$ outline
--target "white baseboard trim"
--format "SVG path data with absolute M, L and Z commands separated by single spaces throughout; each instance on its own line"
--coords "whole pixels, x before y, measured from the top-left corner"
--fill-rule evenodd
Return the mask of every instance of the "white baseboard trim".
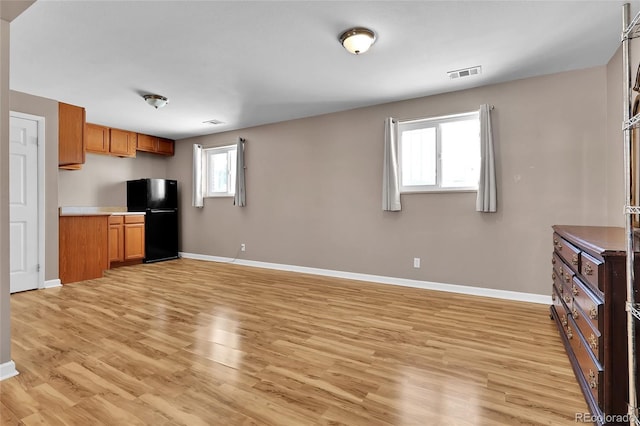
M 191 253 L 181 252 L 180 257 L 191 259 L 235 264 L 247 266 L 295 272 L 363 281 L 440 291 L 509 300 L 551 305 L 552 301 L 550 296 L 535 294 L 477 287 L 433 282 L 374 275 L 322 269 L 291 265 L 264 262 L 241 259 L 237 259 Z
M 54 279 L 52 280 L 46 280 L 44 283 L 43 289 L 47 289 L 51 288 L 62 287 L 61 280 L 59 279 Z
M 13 377 L 19 374 L 19 373 L 16 369 L 14 361 L 10 361 L 0 364 L 0 381 Z

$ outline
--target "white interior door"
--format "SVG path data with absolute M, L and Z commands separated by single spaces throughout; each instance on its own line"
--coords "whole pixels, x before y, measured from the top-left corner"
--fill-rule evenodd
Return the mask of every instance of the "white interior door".
M 38 194 L 38 121 L 11 116 L 10 121 L 10 268 L 10 289 L 11 293 L 39 288 L 39 273 Z

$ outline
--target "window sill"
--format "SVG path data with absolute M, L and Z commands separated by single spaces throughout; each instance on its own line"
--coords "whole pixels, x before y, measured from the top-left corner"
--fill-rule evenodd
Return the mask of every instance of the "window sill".
M 439 189 L 437 190 L 428 190 L 406 191 L 401 191 L 400 193 L 401 195 L 416 194 L 432 194 L 449 193 L 447 194 L 456 193 L 477 193 L 478 189 Z
M 202 198 L 233 198 L 234 196 L 234 194 L 221 194 L 219 195 L 207 195 Z

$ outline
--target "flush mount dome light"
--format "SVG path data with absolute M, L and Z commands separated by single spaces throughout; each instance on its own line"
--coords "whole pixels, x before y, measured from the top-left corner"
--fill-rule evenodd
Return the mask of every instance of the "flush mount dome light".
M 346 50 L 353 54 L 358 55 L 367 51 L 376 39 L 375 33 L 369 29 L 361 27 L 357 27 L 344 31 L 339 38 L 340 42 Z
M 151 106 L 157 109 L 160 108 L 164 107 L 168 102 L 168 98 L 165 97 L 160 95 L 150 94 L 146 94 L 148 95 L 143 95 L 144 100 Z

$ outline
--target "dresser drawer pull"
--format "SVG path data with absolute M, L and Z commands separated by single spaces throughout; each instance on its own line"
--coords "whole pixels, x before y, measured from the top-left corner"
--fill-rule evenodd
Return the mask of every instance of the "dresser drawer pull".
M 587 275 L 592 275 L 593 273 L 593 269 L 590 264 L 586 263 L 584 266 L 583 270 L 586 276 Z
M 565 303 L 569 304 L 570 302 L 571 304 L 572 297 L 569 295 L 565 295 L 564 298 Z
M 555 273 L 556 272 L 552 272 L 552 280 L 554 280 L 555 282 L 556 277 L 557 277 Z
M 552 258 L 552 264 L 555 265 L 556 263 L 556 259 L 554 258 Z
M 578 288 L 575 283 L 573 284 L 572 285 L 572 292 L 574 296 L 576 296 L 580 293 L 579 292 Z
M 562 250 L 562 246 L 561 242 L 557 239 L 554 239 L 554 244 L 558 250 Z
M 578 309 L 574 307 L 572 311 L 572 315 L 575 320 L 579 319 L 579 314 L 577 310 Z
M 578 255 L 576 254 L 575 253 L 572 257 L 572 264 L 576 266 L 578 265 Z
M 589 338 L 589 345 L 594 352 L 596 352 L 598 349 L 598 344 L 596 336 L 592 333 Z
M 590 318 L 595 320 L 598 319 L 598 311 L 596 306 L 592 306 L 591 310 L 590 308 L 589 316 Z
M 565 315 L 562 315 L 561 320 L 562 325 L 565 327 L 567 327 L 568 323 L 567 319 Z
M 593 370 L 589 370 L 589 385 L 591 389 L 597 389 L 598 385 L 598 384 L 597 378 Z
M 572 330 L 570 326 L 567 326 L 567 335 L 568 339 L 572 340 L 573 336 Z
M 564 276 L 566 282 L 569 283 L 571 279 L 571 276 L 569 274 L 565 273 Z

